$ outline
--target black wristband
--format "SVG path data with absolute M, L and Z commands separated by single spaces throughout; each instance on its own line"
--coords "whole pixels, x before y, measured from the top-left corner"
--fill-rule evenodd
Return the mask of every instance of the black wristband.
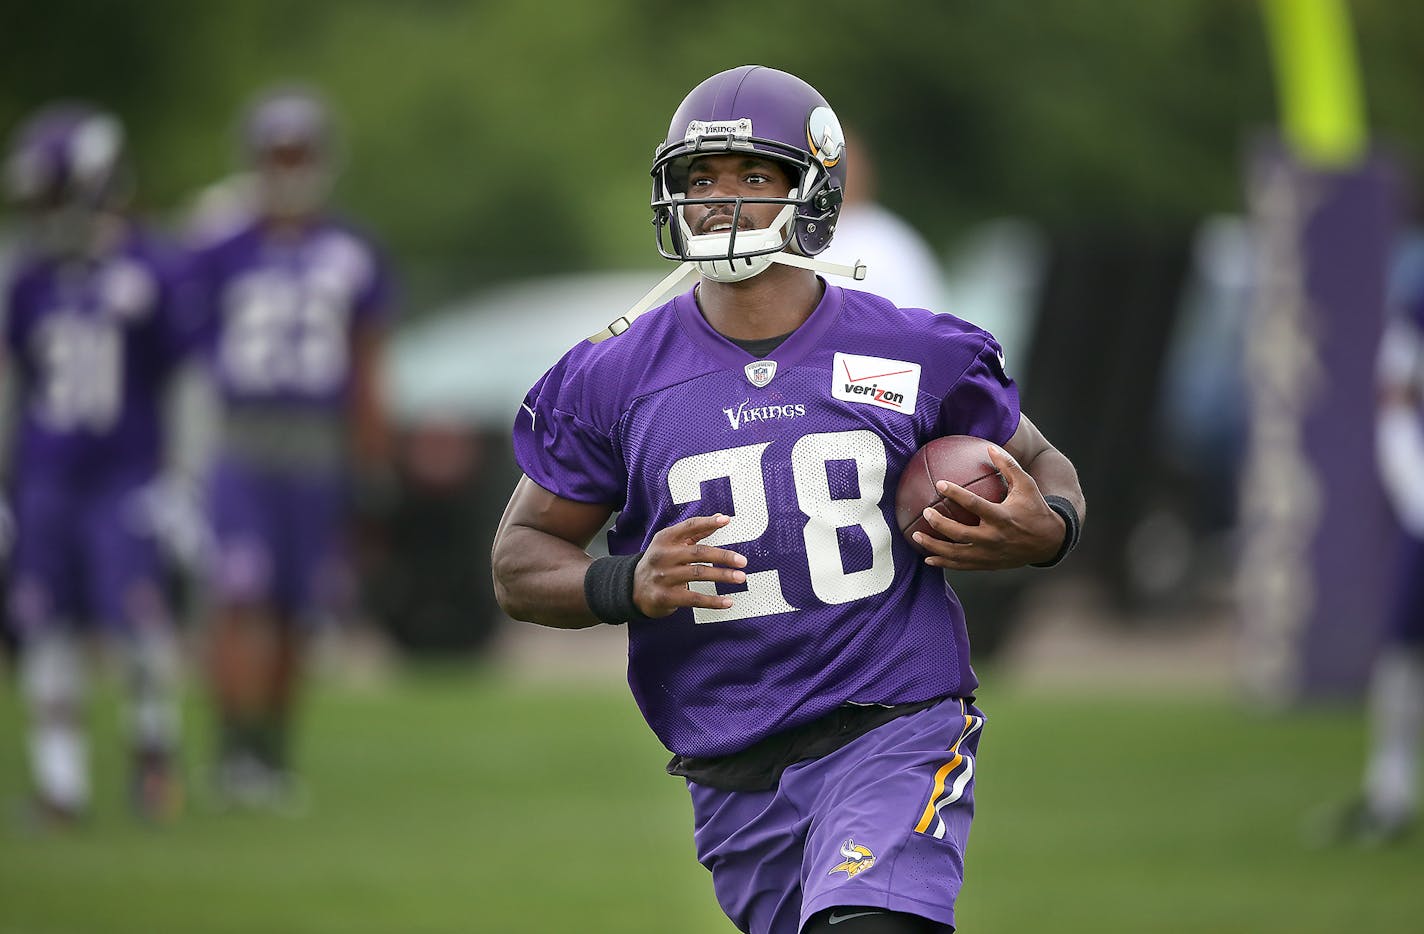
M 1056 495 L 1048 495 L 1043 498 L 1051 510 L 1062 517 L 1065 523 L 1065 533 L 1063 542 L 1054 557 L 1047 561 L 1033 564 L 1034 567 L 1051 567 L 1061 562 L 1073 549 L 1078 543 L 1081 532 L 1081 522 L 1075 507 L 1067 498 Z
M 629 555 L 605 556 L 597 558 L 588 566 L 584 581 L 584 594 L 590 610 L 601 622 L 613 625 L 621 624 L 633 619 L 644 619 L 633 600 L 634 574 L 642 553 Z

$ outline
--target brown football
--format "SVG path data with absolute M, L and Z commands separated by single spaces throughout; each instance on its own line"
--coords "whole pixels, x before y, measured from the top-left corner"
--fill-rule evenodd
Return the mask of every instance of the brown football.
M 916 530 L 937 538 L 923 517 L 925 507 L 933 507 L 945 515 L 967 525 L 978 525 L 979 518 L 952 501 L 945 499 L 935 489 L 936 480 L 949 480 L 991 502 L 1002 502 L 1008 493 L 1007 484 L 988 456 L 989 440 L 965 435 L 952 435 L 932 440 L 915 452 L 906 466 L 899 481 L 896 497 L 897 522 L 906 539 L 920 551 L 912 537 Z

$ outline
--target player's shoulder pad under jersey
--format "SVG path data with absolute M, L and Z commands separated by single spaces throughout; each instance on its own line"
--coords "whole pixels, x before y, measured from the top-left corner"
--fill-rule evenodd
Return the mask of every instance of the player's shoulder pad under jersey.
M 669 302 L 640 316 L 615 338 L 596 342 L 586 339 L 571 347 L 540 382 L 541 397 L 569 413 L 607 429 L 617 420 L 630 400 L 646 391 L 648 386 L 657 383 L 662 371 L 658 364 L 669 356 L 669 348 L 677 343 L 677 325 Z
M 990 332 L 953 314 L 918 308 L 903 308 L 878 295 L 846 289 L 845 293 L 846 309 L 842 318 L 859 347 L 858 353 L 910 360 L 923 366 L 921 391 L 941 396 L 968 369 L 977 362 L 1003 381 L 1008 380 L 1002 348 Z

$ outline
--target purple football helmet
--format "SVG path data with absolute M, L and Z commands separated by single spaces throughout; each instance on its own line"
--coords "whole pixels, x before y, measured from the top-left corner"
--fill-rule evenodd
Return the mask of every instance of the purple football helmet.
M 334 176 L 334 136 L 328 106 L 316 92 L 300 87 L 284 87 L 262 94 L 250 105 L 242 125 L 242 140 L 247 161 L 256 171 L 260 206 L 268 214 L 280 216 L 309 215 L 319 210 L 328 195 Z
M 94 211 L 116 207 L 126 194 L 127 182 L 124 163 L 124 130 L 118 118 L 87 103 L 65 102 L 45 107 L 26 120 L 12 136 L 5 167 L 5 186 L 8 197 L 20 207 L 40 212 L 59 210 Z
M 674 114 L 665 141 L 657 147 L 652 168 L 653 183 L 652 206 L 658 250 L 665 258 L 696 262 L 702 276 L 719 281 L 740 281 L 762 272 L 777 254 L 788 250 L 809 258 L 825 249 L 831 239 L 841 207 L 846 169 L 844 133 L 836 116 L 824 98 L 807 83 L 790 74 L 762 66 L 746 65 L 709 77 L 690 92 Z M 777 160 L 787 166 L 793 186 L 786 198 L 687 198 L 688 169 L 696 156 L 751 151 Z M 731 203 L 736 217 L 745 203 L 772 203 L 786 206 L 767 230 L 733 230 L 695 237 L 683 217 L 683 207 Z
M 242 126 L 243 141 L 249 157 L 256 160 L 277 149 L 301 147 L 319 154 L 326 154 L 331 144 L 331 122 L 328 109 L 323 99 L 314 90 L 293 86 L 280 88 L 263 93 L 249 107 Z

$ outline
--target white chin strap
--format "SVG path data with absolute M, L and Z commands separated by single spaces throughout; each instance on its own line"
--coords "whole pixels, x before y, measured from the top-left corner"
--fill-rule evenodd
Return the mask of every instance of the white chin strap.
M 727 259 L 728 254 L 732 251 L 734 233 L 737 250 L 741 253 L 757 253 L 775 249 L 785 241 L 795 205 L 789 204 L 784 206 L 770 225 L 763 229 L 728 231 L 694 236 L 680 209 L 676 213 L 681 235 L 685 245 L 684 256 L 687 260 L 695 261 L 702 279 L 719 282 L 737 282 L 746 280 L 764 271 L 773 262 L 771 253 Z M 796 197 L 794 189 L 788 197 Z
M 700 273 L 709 279 L 700 267 L 711 264 L 701 261 L 685 261 L 656 285 L 625 313 L 602 330 L 588 338 L 590 343 L 597 343 L 625 332 L 634 320 L 660 303 L 666 295 L 682 291 L 688 282 Z M 754 258 L 767 261 L 756 271 L 762 271 L 772 262 L 828 274 L 848 277 L 858 281 L 866 279 L 867 267 L 858 259 L 848 265 L 823 260 L 784 251 Z M 742 276 L 734 282 L 750 277 Z

